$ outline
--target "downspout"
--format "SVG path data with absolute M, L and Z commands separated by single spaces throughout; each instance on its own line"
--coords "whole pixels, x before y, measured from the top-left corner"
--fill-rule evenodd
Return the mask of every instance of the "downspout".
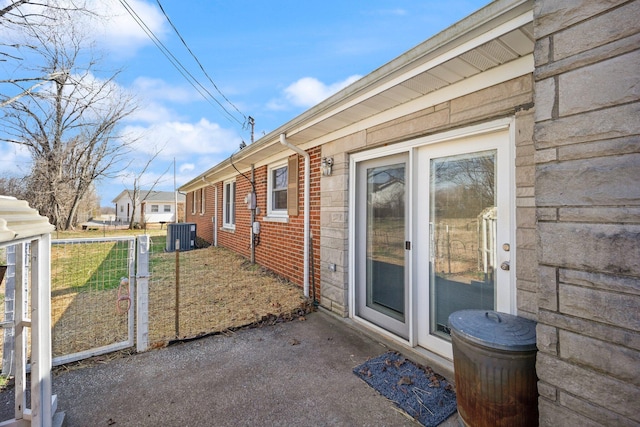
M 212 218 L 213 226 L 212 246 L 217 247 L 217 238 L 218 216 L 218 197 L 217 184 L 207 181 L 204 176 L 200 179 L 206 184 L 209 185 L 213 185 L 214 189 L 214 214 Z
M 304 296 L 308 298 L 309 296 L 309 248 L 310 226 L 310 155 L 306 152 L 298 147 L 287 142 L 285 133 L 280 134 L 280 135 L 280 143 L 294 151 L 298 154 L 304 157 L 305 161 L 304 188 L 304 286 Z
M 213 220 L 214 224 L 213 235 L 213 246 L 216 247 L 218 246 L 217 237 L 218 239 L 218 232 L 217 234 L 218 228 L 218 188 L 216 184 L 214 187 L 214 215 Z

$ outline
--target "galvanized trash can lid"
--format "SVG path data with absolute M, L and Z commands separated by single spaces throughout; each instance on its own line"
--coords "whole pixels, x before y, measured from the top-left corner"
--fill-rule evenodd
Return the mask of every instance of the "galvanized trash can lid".
M 536 350 L 536 322 L 528 319 L 500 312 L 484 310 L 461 310 L 450 314 L 448 321 L 451 329 L 467 340 L 486 347 L 510 351 L 531 351 Z

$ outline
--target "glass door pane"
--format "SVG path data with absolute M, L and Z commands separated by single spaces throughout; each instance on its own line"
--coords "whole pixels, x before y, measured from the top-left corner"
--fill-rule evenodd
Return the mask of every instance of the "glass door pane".
M 497 252 L 496 244 L 497 240 L 496 167 L 496 150 L 479 152 L 430 159 L 430 199 L 429 203 L 430 217 L 429 229 L 430 241 L 429 285 L 430 297 L 430 333 L 449 340 L 448 318 L 451 313 L 463 309 L 496 309 L 496 283 L 495 272 Z
M 407 239 L 407 231 L 408 215 L 406 207 L 407 181 L 407 154 L 402 154 L 357 163 L 355 222 L 356 258 L 356 315 L 400 336 L 408 337 L 408 280 L 405 243 Z
M 366 306 L 396 319 L 404 322 L 405 310 L 405 247 L 405 164 L 401 163 L 367 169 L 366 244 L 366 289 Z

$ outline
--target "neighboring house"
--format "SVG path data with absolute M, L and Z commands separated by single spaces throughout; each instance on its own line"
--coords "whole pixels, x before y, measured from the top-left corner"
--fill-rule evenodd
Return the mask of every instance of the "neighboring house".
M 241 253 L 304 287 L 308 296 L 312 272 L 320 305 L 441 363 L 451 363 L 452 351 L 447 319 L 450 312 L 464 308 L 494 309 L 537 320 L 537 365 L 540 424 L 557 426 L 636 425 L 640 422 L 640 285 L 640 39 L 640 1 L 597 2 L 558 0 L 497 0 L 334 95 L 179 188 L 187 194 L 187 222 L 196 222 L 199 237 Z M 252 202 L 256 201 L 255 220 L 260 223 L 259 244 L 250 251 Z M 323 165 L 333 163 L 331 174 Z M 246 195 L 255 189 L 255 200 Z
M 132 200 L 133 190 L 124 190 L 111 202 L 115 204 L 116 212 L 115 218 L 117 222 L 129 223 L 132 214 L 134 217 L 133 221 L 141 224 L 148 223 L 170 223 L 175 222 L 176 206 L 176 196 L 174 192 L 166 191 L 152 191 L 140 190 L 137 199 L 134 212 L 134 204 Z M 184 213 L 185 195 L 178 192 L 177 197 L 177 202 L 178 222 L 184 221 Z

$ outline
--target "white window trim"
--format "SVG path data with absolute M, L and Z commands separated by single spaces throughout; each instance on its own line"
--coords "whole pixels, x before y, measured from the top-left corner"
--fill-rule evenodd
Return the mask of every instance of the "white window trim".
M 150 207 L 150 212 L 153 213 L 159 213 L 159 205 L 157 204 L 151 204 Z M 155 211 L 154 209 L 155 207 Z
M 196 206 L 197 206 L 196 202 L 197 194 L 197 190 L 194 190 L 192 193 L 192 206 L 191 213 L 194 214 L 196 213 Z
M 288 218 L 288 212 L 286 207 L 283 209 L 278 210 L 274 210 L 272 206 L 272 198 L 273 184 L 272 172 L 276 169 L 284 167 L 288 167 L 288 158 L 281 161 L 268 166 L 267 173 L 267 220 L 270 218 Z
M 231 229 L 235 230 L 235 222 L 231 223 L 228 218 L 226 213 L 227 199 L 227 185 L 231 186 L 231 185 L 236 183 L 236 179 L 232 179 L 223 182 L 223 229 Z M 234 218 L 236 211 L 235 201 L 237 194 L 237 184 L 231 188 L 233 188 L 233 202 L 230 207 L 230 216 Z

